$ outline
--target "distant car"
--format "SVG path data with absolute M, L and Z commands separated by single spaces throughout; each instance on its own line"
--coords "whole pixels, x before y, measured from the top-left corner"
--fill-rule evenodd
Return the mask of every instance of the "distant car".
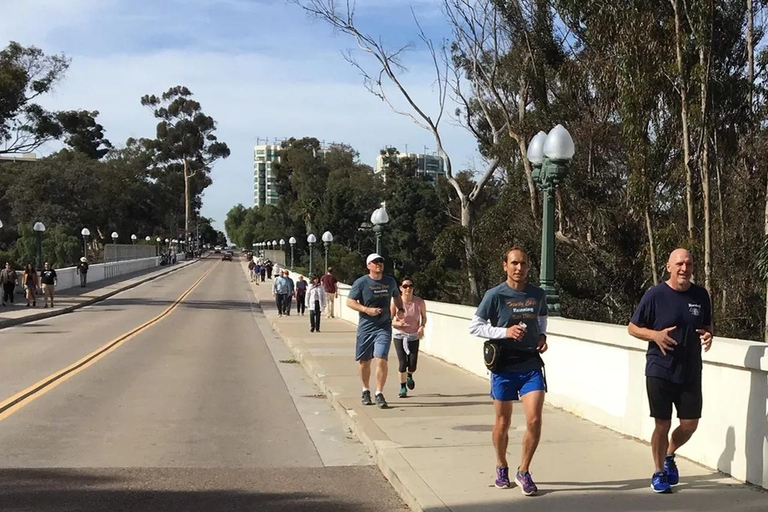
M 233 261 L 233 253 L 230 251 L 226 251 L 223 255 L 222 260 L 225 261 L 223 260 Z
M 222 247 L 217 245 L 217 246 L 214 247 L 214 252 L 217 254 L 221 253 Z

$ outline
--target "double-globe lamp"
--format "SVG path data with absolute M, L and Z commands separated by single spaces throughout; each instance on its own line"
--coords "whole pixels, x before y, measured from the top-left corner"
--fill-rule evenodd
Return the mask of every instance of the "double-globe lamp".
M 561 310 L 559 296 L 554 284 L 555 280 L 554 196 L 556 188 L 566 175 L 571 161 L 575 153 L 575 146 L 569 133 L 562 125 L 558 124 L 547 134 L 541 131 L 533 137 L 528 148 L 527 156 L 533 167 L 532 176 L 534 181 L 542 192 L 543 199 L 542 237 L 540 283 L 547 295 L 548 311 L 550 315 L 559 316 Z

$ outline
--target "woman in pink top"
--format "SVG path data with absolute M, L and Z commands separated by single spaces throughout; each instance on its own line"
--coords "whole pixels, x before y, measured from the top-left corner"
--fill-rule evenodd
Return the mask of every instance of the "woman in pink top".
M 424 335 L 424 329 L 427 319 L 425 303 L 421 298 L 415 296 L 413 292 L 414 285 L 411 277 L 404 277 L 401 281 L 400 287 L 402 299 L 406 314 L 402 320 L 397 320 L 395 303 L 391 305 L 392 313 L 393 339 L 399 362 L 400 381 L 401 385 L 399 394 L 400 398 L 407 397 L 407 390 L 416 388 L 412 373 L 416 372 L 418 356 L 419 341 Z

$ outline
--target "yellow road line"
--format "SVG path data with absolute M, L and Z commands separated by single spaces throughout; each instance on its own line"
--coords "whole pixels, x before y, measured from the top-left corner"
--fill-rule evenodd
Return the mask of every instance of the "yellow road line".
M 204 274 L 190 287 L 169 307 L 163 312 L 154 318 L 109 342 L 105 345 L 65 368 L 48 376 L 0 403 L 0 422 L 20 409 L 78 373 L 91 366 L 107 355 L 115 350 L 132 338 L 157 323 L 173 311 L 220 263 L 220 260 Z

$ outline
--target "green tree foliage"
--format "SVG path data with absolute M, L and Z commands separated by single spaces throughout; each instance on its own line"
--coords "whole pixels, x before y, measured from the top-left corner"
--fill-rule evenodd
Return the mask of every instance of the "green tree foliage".
M 195 199 L 199 200 L 203 190 L 211 184 L 210 176 L 211 164 L 221 158 L 227 158 L 231 153 L 226 143 L 218 141 L 215 134 L 216 126 L 214 119 L 203 112 L 200 103 L 192 98 L 193 94 L 187 87 L 177 86 L 171 88 L 160 96 L 146 95 L 141 98 L 141 104 L 151 109 L 154 116 L 160 120 L 157 126 L 155 139 L 145 139 L 141 141 L 144 147 L 152 152 L 158 166 L 158 179 L 163 179 L 170 188 L 176 189 L 179 175 L 183 185 L 185 233 L 189 232 L 191 216 Z

